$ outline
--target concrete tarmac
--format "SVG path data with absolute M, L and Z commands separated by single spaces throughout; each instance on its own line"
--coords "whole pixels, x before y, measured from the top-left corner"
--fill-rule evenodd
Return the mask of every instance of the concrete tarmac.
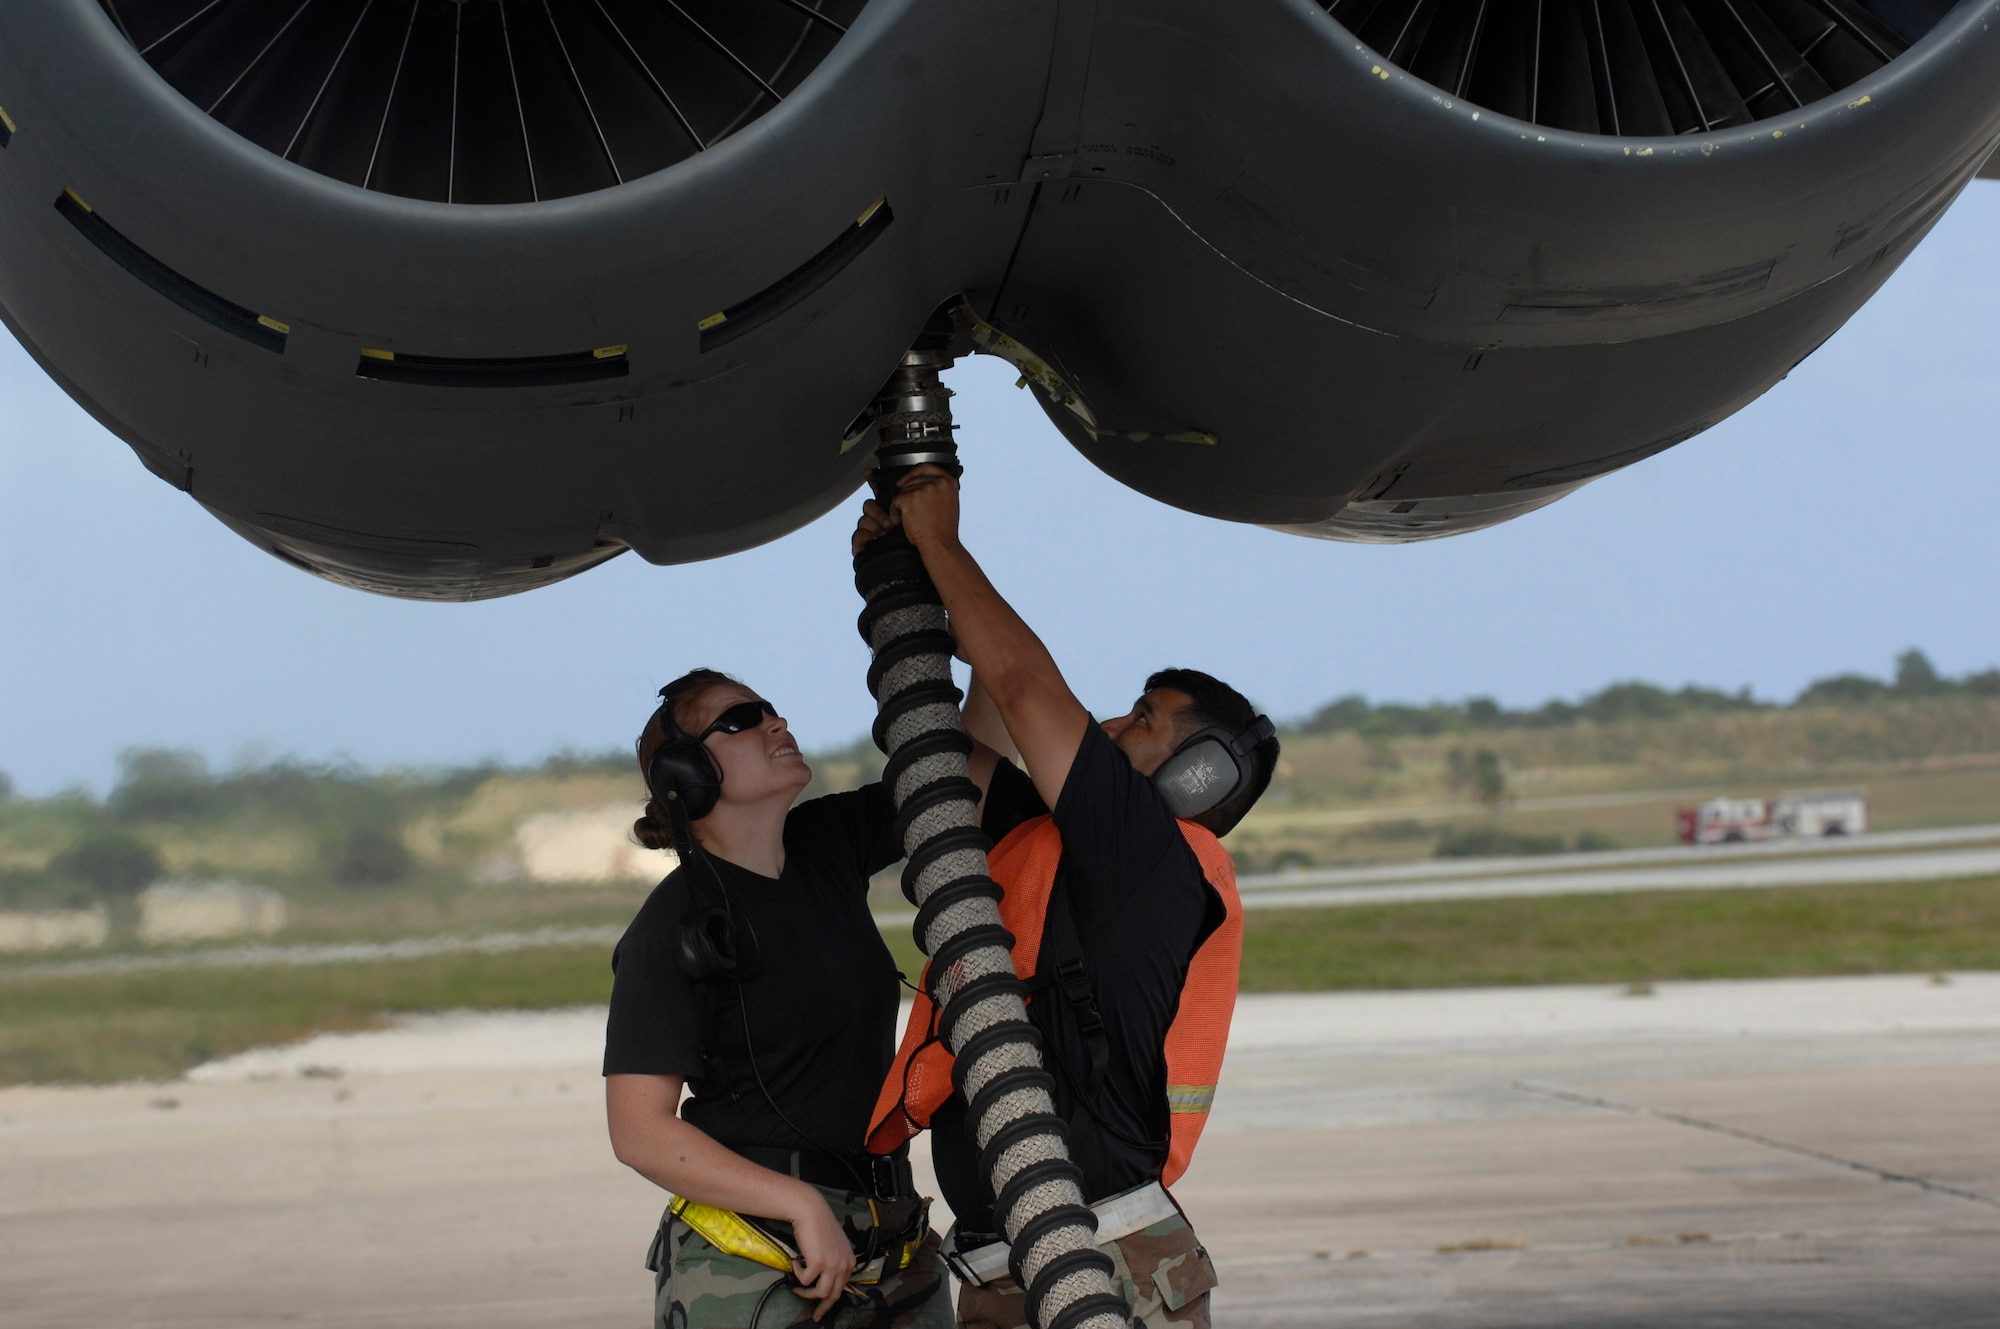
M 1195 1168 L 1176 1190 L 1222 1270 L 1216 1323 L 1258 1329 L 1381 1324 L 1427 1329 L 1568 1328 L 1957 1329 L 2000 1322 L 2000 975 L 1955 975 L 1942 985 L 1922 977 L 1663 985 L 1647 996 L 1604 987 L 1251 997 L 1241 1003 L 1222 1092 Z M 90 1326 L 437 1325 L 634 1326 L 647 1322 L 650 1281 L 639 1265 L 663 1196 L 610 1159 L 595 1068 L 602 1011 L 424 1018 L 389 1032 L 324 1038 L 216 1063 L 175 1084 L 0 1090 L 0 1322 L 14 1329 Z

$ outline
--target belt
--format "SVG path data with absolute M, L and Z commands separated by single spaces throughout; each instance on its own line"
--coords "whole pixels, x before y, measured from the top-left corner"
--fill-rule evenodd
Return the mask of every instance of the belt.
M 906 1145 L 893 1155 L 858 1154 L 843 1156 L 819 1150 L 795 1150 L 756 1146 L 731 1147 L 733 1151 L 753 1163 L 816 1185 L 849 1192 L 856 1191 L 857 1179 L 867 1182 L 863 1192 L 884 1199 L 900 1199 L 915 1195 L 915 1187 Z
M 914 1263 L 929 1232 L 928 1201 L 913 1197 L 895 1201 L 881 1201 L 868 1197 L 868 1225 L 864 1228 L 851 1218 L 842 1223 L 856 1256 L 856 1268 L 849 1281 L 853 1284 L 874 1284 Z M 744 1214 L 676 1196 L 669 1205 L 669 1213 L 722 1251 L 789 1274 L 799 1253 L 791 1223 Z M 658 1273 L 666 1263 L 664 1224 L 648 1256 L 647 1267 Z
M 1154 1180 L 1090 1205 L 1098 1217 L 1097 1244 L 1102 1246 L 1142 1230 L 1181 1212 L 1162 1184 Z M 955 1226 L 944 1242 L 943 1254 L 951 1270 L 964 1282 L 981 1287 L 1009 1273 L 1010 1244 L 989 1234 L 961 1233 Z M 968 1238 L 978 1242 L 967 1249 L 960 1242 Z

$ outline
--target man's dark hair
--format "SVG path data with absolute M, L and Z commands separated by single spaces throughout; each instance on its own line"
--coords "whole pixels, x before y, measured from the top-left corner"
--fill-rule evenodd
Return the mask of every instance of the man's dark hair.
M 1219 728 L 1233 735 L 1248 727 L 1258 712 L 1238 690 L 1202 671 L 1183 668 L 1167 668 L 1154 672 L 1145 682 L 1145 692 L 1164 687 L 1188 694 L 1192 704 L 1177 718 L 1176 733 L 1180 739 L 1209 726 Z M 1250 779 L 1245 788 L 1227 801 L 1191 819 L 1219 836 L 1226 834 L 1246 815 L 1269 785 L 1281 750 L 1275 735 L 1260 742 L 1247 757 L 1251 766 Z

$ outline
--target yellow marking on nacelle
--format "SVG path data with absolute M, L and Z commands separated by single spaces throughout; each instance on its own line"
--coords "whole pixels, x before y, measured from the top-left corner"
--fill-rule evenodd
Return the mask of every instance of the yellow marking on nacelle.
M 855 226 L 861 226 L 866 224 L 886 202 L 886 193 L 872 202 L 856 219 Z
M 592 355 L 597 359 L 612 358 L 625 355 L 629 349 L 625 343 L 593 349 Z
M 71 188 L 65 187 L 63 192 L 69 199 L 86 212 L 94 212 L 94 209 Z
M 18 132 L 18 126 L 7 113 L 4 107 L 0 107 L 0 126 L 4 126 L 7 132 L 11 134 Z
M 699 321 L 697 327 L 699 331 L 705 331 L 726 321 L 728 315 L 724 312 L 717 312 Z
M 360 350 L 360 355 L 364 358 L 382 361 L 394 361 L 396 357 L 394 351 L 365 347 Z
M 290 325 L 265 315 L 259 315 L 257 319 L 257 323 L 287 336 L 291 331 Z

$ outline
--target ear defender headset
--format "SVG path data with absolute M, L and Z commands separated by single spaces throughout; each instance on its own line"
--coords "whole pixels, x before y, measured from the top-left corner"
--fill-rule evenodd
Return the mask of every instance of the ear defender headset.
M 685 837 L 691 843 L 693 834 L 681 823 L 700 819 L 712 812 L 718 800 L 722 782 L 721 772 L 705 745 L 682 734 L 672 716 L 670 703 L 664 717 L 673 737 L 653 755 L 646 773 L 648 786 L 653 797 L 669 810 L 670 819 L 673 823 L 677 849 L 686 850 L 680 841 Z
M 1233 732 L 1217 725 L 1204 728 L 1182 741 L 1151 777 L 1176 819 L 1192 819 L 1229 801 L 1249 784 L 1254 771 L 1247 759 L 1258 745 L 1275 735 L 1275 726 L 1266 716 L 1259 714 L 1240 730 Z
M 712 812 L 720 796 L 722 773 L 704 744 L 681 731 L 673 714 L 674 700 L 663 691 L 662 719 L 671 739 L 660 747 L 649 761 L 646 776 L 651 796 L 666 809 L 676 851 L 684 862 L 696 857 L 702 858 L 718 897 L 675 927 L 675 952 L 684 972 L 697 983 L 727 978 L 739 981 L 754 977 L 754 960 L 746 967 L 738 947 L 727 895 L 715 866 L 707 860 L 692 832 L 691 823 Z

